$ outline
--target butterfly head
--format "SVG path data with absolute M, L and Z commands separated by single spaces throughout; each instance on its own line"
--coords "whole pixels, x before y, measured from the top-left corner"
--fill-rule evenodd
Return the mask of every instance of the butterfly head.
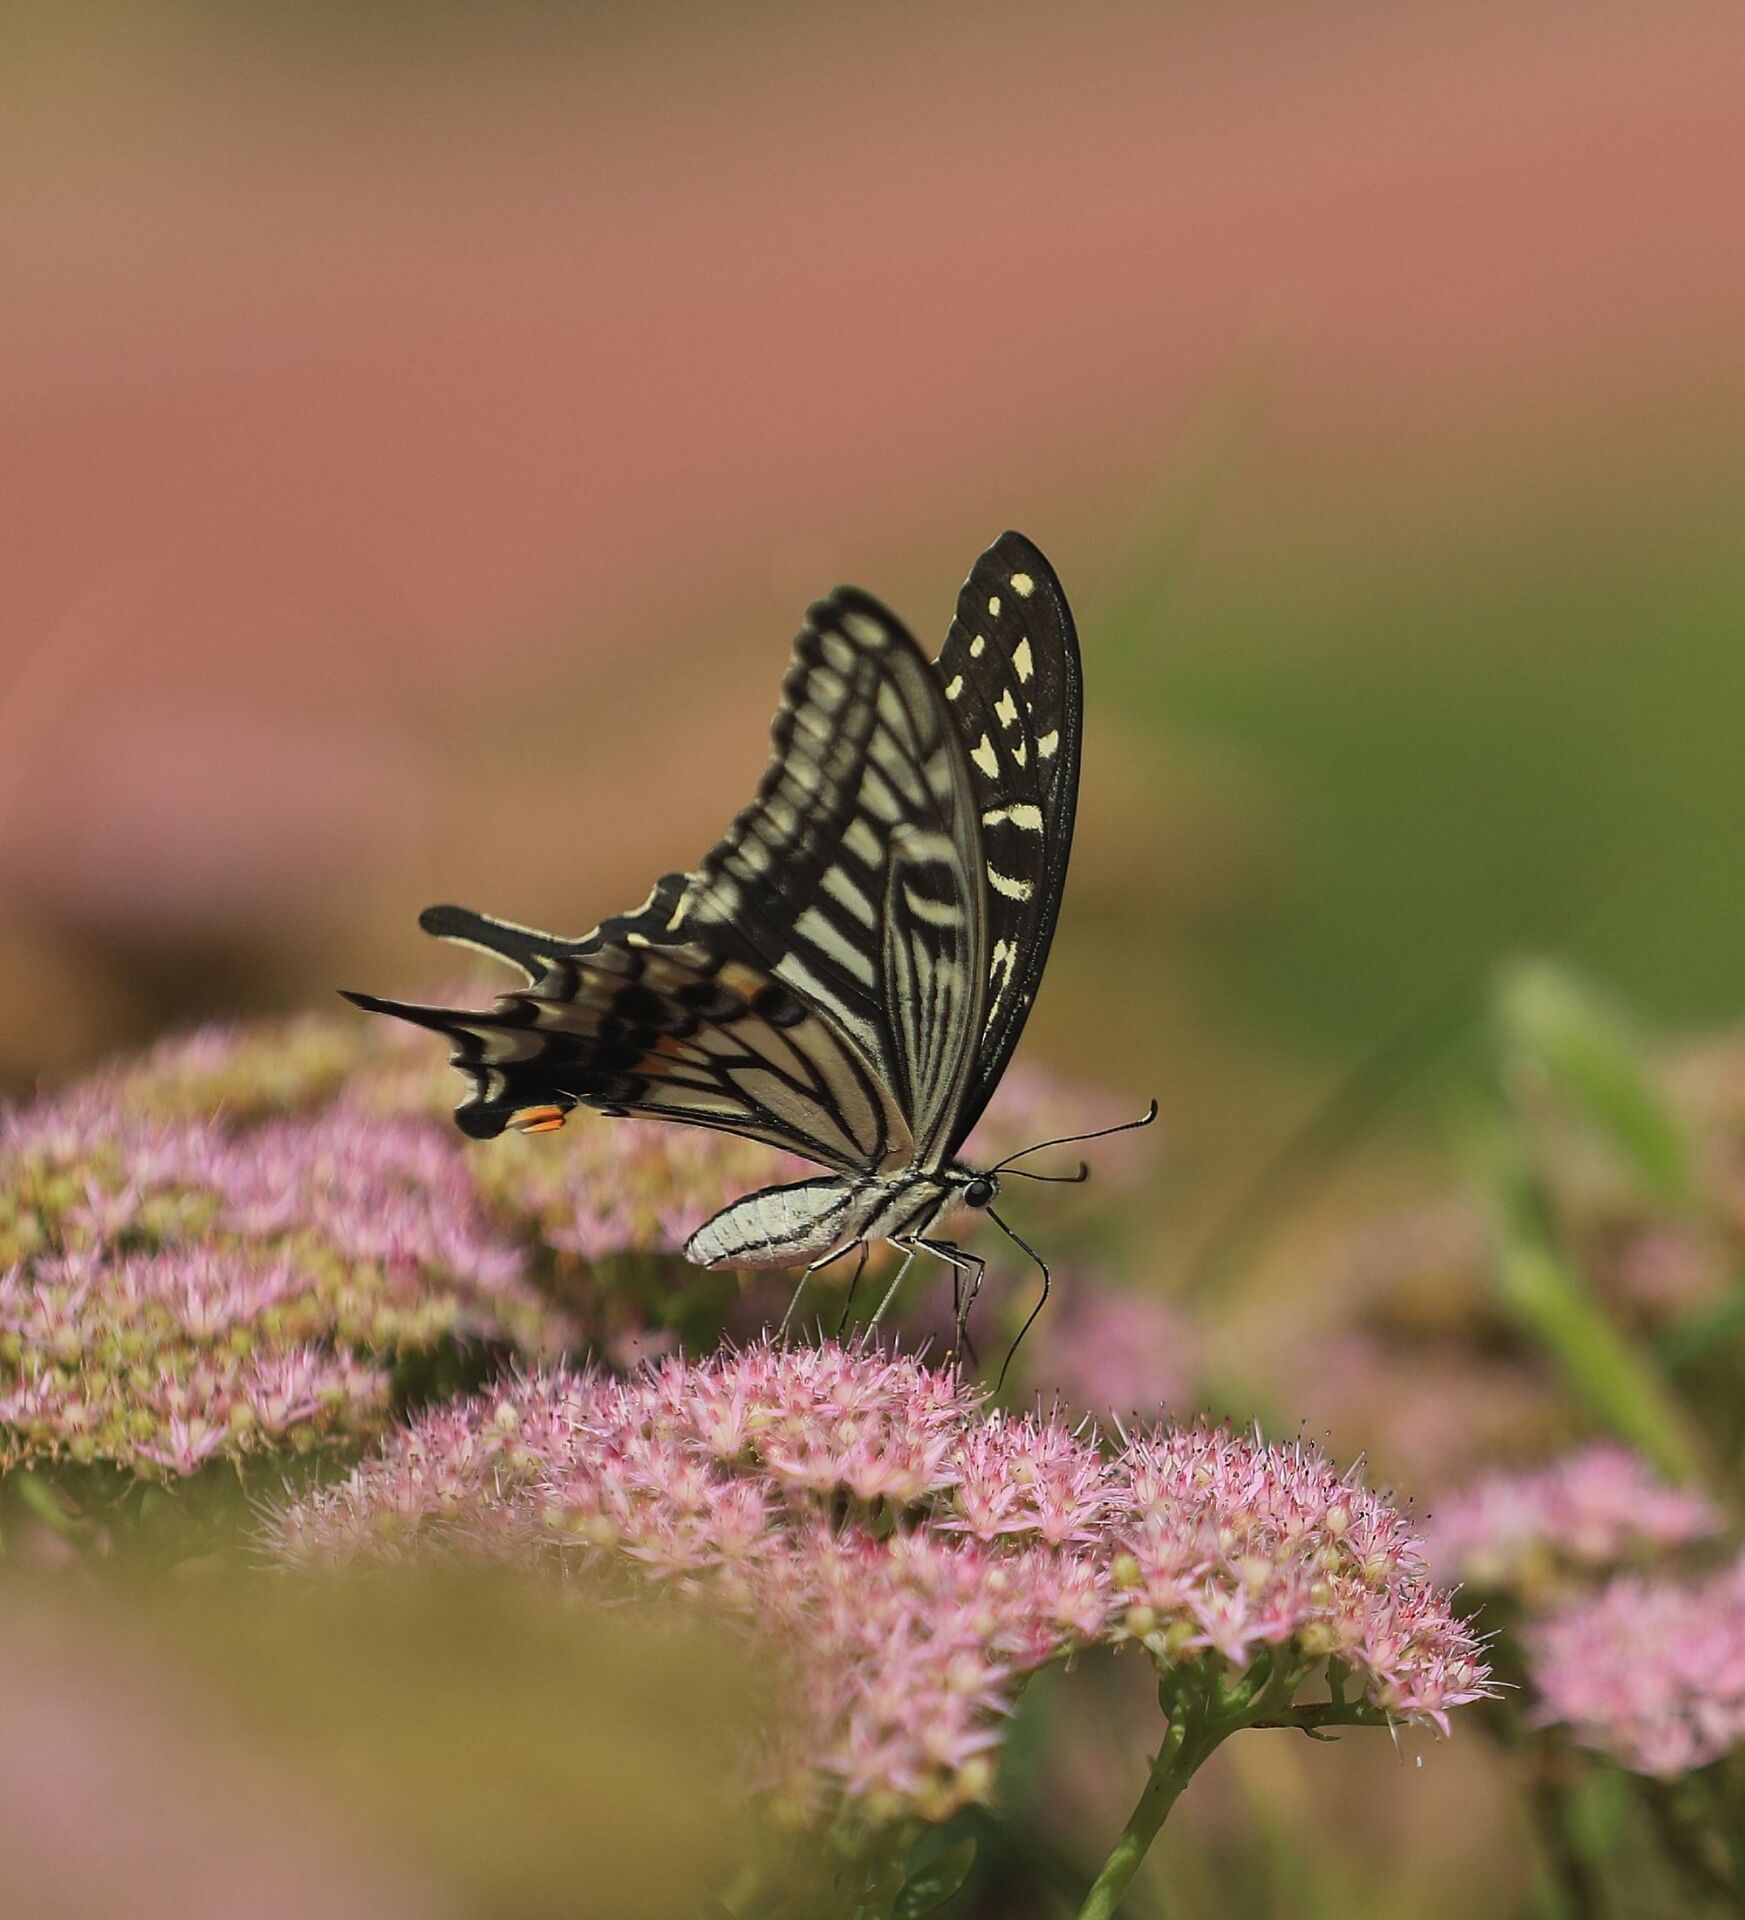
M 965 1168 L 954 1168 L 950 1177 L 963 1204 L 975 1210 L 986 1209 L 998 1196 L 1001 1184 L 995 1171 L 976 1171 Z

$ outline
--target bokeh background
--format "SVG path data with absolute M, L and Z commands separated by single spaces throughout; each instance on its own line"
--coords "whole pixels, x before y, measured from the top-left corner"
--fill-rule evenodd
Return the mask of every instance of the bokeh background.
M 413 921 L 436 898 L 572 930 L 640 897 L 654 873 L 695 858 L 755 781 L 787 640 L 810 597 L 852 579 L 938 637 L 972 556 L 1008 524 L 1039 541 L 1073 597 L 1086 647 L 1090 733 L 1077 867 L 1031 1054 L 1165 1112 L 1168 1141 L 1145 1232 L 1160 1287 L 1204 1277 L 1279 1151 L 1318 1125 L 1346 1144 L 1272 1207 L 1228 1283 L 1264 1304 L 1302 1272 L 1317 1220 L 1412 1183 L 1497 962 L 1555 951 L 1666 1025 L 1719 1022 L 1745 1002 L 1745 467 L 1745 18 L 1734 5 L 1075 7 L 495 7 L 11 6 L 0 54 L 0 1079 L 15 1092 L 190 1019 L 321 1005 L 336 985 L 413 989 L 445 976 Z M 1435 1784 L 1394 1778 L 1386 1821 L 1326 1899 L 1428 1913 L 1512 1883 L 1508 1811 L 1482 1768 L 1437 1754 Z M 1369 1806 L 1391 1754 L 1293 1764 L 1248 1741 L 1197 1817 L 1251 1834 L 1258 1804 L 1281 1864 Z

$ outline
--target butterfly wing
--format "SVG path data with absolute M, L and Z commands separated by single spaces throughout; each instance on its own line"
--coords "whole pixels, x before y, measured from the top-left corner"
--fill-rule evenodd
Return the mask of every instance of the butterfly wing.
M 901 623 L 869 595 L 847 588 L 814 605 L 797 639 L 773 730 L 774 754 L 755 798 L 693 872 L 664 877 L 641 907 L 570 940 L 449 906 L 422 915 L 426 931 L 510 961 L 529 982 L 486 1014 L 361 1001 L 449 1033 L 473 1091 L 456 1116 L 469 1133 L 495 1134 L 518 1113 L 579 1103 L 726 1128 L 784 1146 L 830 1167 L 873 1168 L 939 1160 L 973 1062 L 985 966 L 975 878 L 982 863 L 971 776 L 932 667 Z M 716 987 L 729 988 L 731 1019 L 710 1014 Z M 926 1007 L 911 1011 L 905 996 L 924 975 Z M 900 921 L 913 942 L 895 951 L 887 927 Z M 787 1077 L 779 1094 L 769 1078 L 773 1052 Z
M 453 1062 L 470 1081 L 470 1095 L 456 1113 L 460 1126 L 475 1137 L 492 1137 L 508 1125 L 551 1126 L 578 1103 L 611 1113 L 639 1114 L 734 1132 L 845 1172 L 909 1161 L 913 1148 L 906 1123 L 879 1079 L 832 1025 L 762 970 L 691 942 L 658 947 L 604 937 L 588 952 L 553 955 L 534 987 L 500 997 L 491 1010 L 476 1013 L 348 995 L 356 1004 L 443 1032 L 454 1044 Z
M 756 798 L 706 858 L 680 904 L 680 924 L 746 943 L 804 1001 L 833 1017 L 877 1066 L 909 1121 L 917 1152 L 924 1165 L 938 1158 L 973 1058 L 968 1039 L 979 1026 L 979 919 L 975 911 L 980 854 L 972 777 L 933 669 L 901 622 L 870 595 L 846 587 L 812 607 L 796 643 L 773 733 L 775 751 Z M 948 1023 L 956 1044 L 917 1045 L 917 1017 L 907 994 L 924 968 L 932 998 L 923 1019 L 933 1029 Z M 897 920 L 924 933 L 924 951 L 895 947 L 890 929 Z M 931 898 L 922 920 L 907 904 L 925 893 Z
M 953 1120 L 949 1150 L 954 1153 L 979 1119 L 1017 1045 L 1044 971 L 1063 892 L 1075 820 L 1082 728 L 1082 676 L 1076 629 L 1051 565 L 1024 536 L 1008 531 L 976 561 L 935 669 L 964 747 L 985 863 L 980 890 L 985 939 L 980 952 L 984 996 L 973 1067 Z

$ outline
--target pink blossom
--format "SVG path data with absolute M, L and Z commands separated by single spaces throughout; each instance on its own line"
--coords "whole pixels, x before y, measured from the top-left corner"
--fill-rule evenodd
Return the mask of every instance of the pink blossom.
M 1723 1523 L 1713 1504 L 1698 1488 L 1669 1486 L 1637 1455 L 1617 1443 L 1601 1441 L 1534 1470 L 1497 1470 L 1439 1501 L 1428 1530 L 1428 1546 L 1439 1575 L 1491 1590 L 1532 1589 L 1561 1566 L 1602 1571 L 1666 1547 L 1678 1546 L 1713 1535 Z
M 109 1460 L 151 1476 L 192 1474 L 213 1459 L 357 1436 L 382 1423 L 394 1358 L 460 1336 L 552 1352 L 564 1323 L 528 1281 L 525 1251 L 490 1217 L 457 1141 L 435 1120 L 391 1117 L 344 1105 L 268 1118 L 236 1079 L 242 1055 L 261 1073 L 278 1054 L 254 1039 L 205 1035 L 0 1118 L 0 1463 L 42 1459 Z M 181 1111 L 216 1075 L 250 1117 Z
M 1100 1642 L 1142 1642 L 1161 1665 L 1213 1658 L 1240 1672 L 1265 1648 L 1283 1652 L 1297 1680 L 1335 1658 L 1382 1712 L 1445 1728 L 1448 1710 L 1487 1691 L 1476 1644 L 1425 1577 L 1417 1541 L 1398 1513 L 1303 1449 L 1274 1449 L 1209 1428 L 1146 1435 L 1112 1454 L 1057 1421 L 992 1414 L 954 1372 L 867 1348 L 780 1349 L 765 1343 L 699 1360 L 669 1359 L 623 1382 L 591 1374 L 539 1374 L 419 1422 L 344 1480 L 303 1500 L 279 1521 L 276 1550 L 293 1563 L 324 1565 L 432 1551 L 481 1554 L 665 1585 L 718 1601 L 774 1645 L 792 1683 L 788 1728 L 767 1754 L 766 1786 L 805 1805 L 842 1795 L 867 1819 L 938 1818 L 989 1791 L 1000 1728 L 1027 1676 L 1049 1660 Z
M 1639 1772 L 1669 1778 L 1710 1764 L 1745 1742 L 1745 1557 L 1693 1583 L 1638 1576 L 1619 1576 L 1597 1593 L 1574 1600 L 1526 1629 L 1530 1671 L 1540 1697 L 1537 1713 L 1542 1723 L 1566 1726 L 1574 1739 Z
M 1014 1419 L 997 1414 L 964 1432 L 958 1443 L 952 1509 L 941 1525 L 986 1541 L 1012 1537 L 1029 1538 L 1053 1548 L 1087 1546 L 1099 1540 L 1110 1496 L 1105 1462 L 1096 1446 L 1053 1421 Z
M 1142 1643 L 1162 1665 L 1200 1648 L 1239 1670 L 1263 1647 L 1288 1649 L 1292 1665 L 1332 1658 L 1348 1669 L 1372 1704 L 1395 1716 L 1444 1727 L 1448 1709 L 1483 1696 L 1488 1678 L 1473 1638 L 1428 1578 L 1421 1543 L 1397 1509 L 1341 1475 L 1307 1447 L 1269 1447 L 1218 1427 L 1165 1431 L 1130 1442 L 1116 1457 L 1110 1529 L 1118 1598 L 1114 1636 Z

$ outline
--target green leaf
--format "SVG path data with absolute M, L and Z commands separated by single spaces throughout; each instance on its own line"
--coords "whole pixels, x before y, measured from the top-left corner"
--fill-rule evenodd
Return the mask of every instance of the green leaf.
M 1692 1154 L 1685 1133 L 1652 1081 L 1627 1020 L 1600 996 L 1561 967 L 1543 962 L 1522 963 L 1504 976 L 1499 993 L 1499 1013 L 1506 1041 L 1517 1055 L 1534 1064 L 1656 1197 L 1675 1203 L 1688 1202 L 1693 1190 Z
M 920 1920 L 942 1908 L 964 1885 L 975 1857 L 976 1843 L 972 1836 L 934 1858 L 907 1881 L 895 1904 L 893 1920 Z

